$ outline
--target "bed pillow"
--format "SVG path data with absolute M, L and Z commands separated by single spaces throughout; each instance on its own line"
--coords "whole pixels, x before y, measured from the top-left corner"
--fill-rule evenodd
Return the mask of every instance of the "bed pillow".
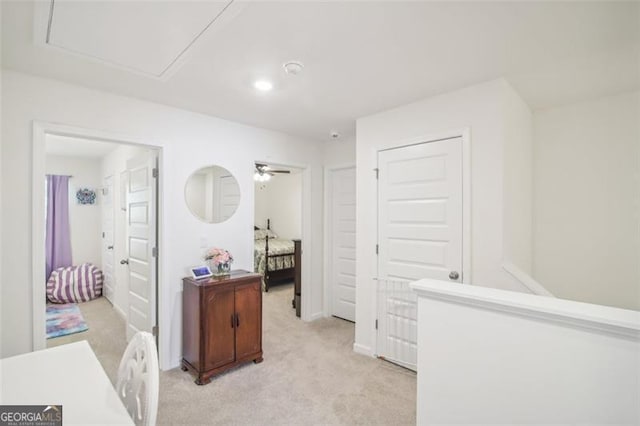
M 52 272 L 47 283 L 46 288 L 47 296 L 48 300 L 54 303 L 69 303 L 89 301 L 102 295 L 103 280 L 101 271 L 94 265 L 90 263 L 85 263 L 78 266 L 62 267 L 57 269 Z
M 267 238 L 268 235 L 269 239 L 273 239 L 277 238 L 277 236 L 273 231 L 269 230 L 258 229 L 260 230 L 254 230 L 254 240 L 262 240 Z

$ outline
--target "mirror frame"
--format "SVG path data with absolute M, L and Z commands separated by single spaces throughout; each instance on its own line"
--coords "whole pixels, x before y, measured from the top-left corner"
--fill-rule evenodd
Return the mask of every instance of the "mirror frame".
M 211 164 L 197 169 L 190 174 L 184 185 L 184 199 L 188 209 L 194 217 L 205 223 L 211 224 L 222 223 L 234 216 L 240 204 L 242 198 L 239 184 L 237 178 L 227 169 L 219 165 Z M 235 204 L 231 212 L 226 212 L 222 211 L 219 201 L 222 196 L 237 197 Z M 203 175 L 202 188 L 193 188 L 192 185 L 198 175 Z M 228 192 L 231 185 L 231 193 L 225 195 L 222 191 L 226 187 Z M 226 182 L 222 180 L 226 178 L 231 178 L 234 182 Z M 201 205 L 195 203 L 201 201 Z

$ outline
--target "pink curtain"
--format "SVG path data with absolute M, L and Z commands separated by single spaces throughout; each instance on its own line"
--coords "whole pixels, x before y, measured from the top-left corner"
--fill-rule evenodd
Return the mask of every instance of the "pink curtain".
M 47 198 L 46 221 L 46 238 L 45 242 L 46 258 L 46 278 L 48 279 L 52 271 L 60 267 L 72 266 L 72 258 L 70 234 L 69 213 L 69 205 L 68 188 L 69 176 L 47 175 Z

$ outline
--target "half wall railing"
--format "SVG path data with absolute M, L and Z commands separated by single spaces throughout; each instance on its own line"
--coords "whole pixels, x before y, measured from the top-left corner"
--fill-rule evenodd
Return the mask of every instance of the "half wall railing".
M 418 424 L 467 423 L 486 424 L 640 424 L 640 312 L 478 286 L 452 285 L 448 282 L 425 279 L 409 284 L 418 295 L 417 306 L 417 420 Z

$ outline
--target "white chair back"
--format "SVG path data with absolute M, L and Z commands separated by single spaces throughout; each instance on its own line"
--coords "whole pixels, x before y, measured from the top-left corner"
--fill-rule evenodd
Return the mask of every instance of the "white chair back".
M 158 356 L 154 337 L 150 333 L 141 331 L 135 334 L 129 343 L 119 365 L 116 387 L 118 394 L 136 425 L 154 426 L 156 422 L 158 404 L 159 382 Z

